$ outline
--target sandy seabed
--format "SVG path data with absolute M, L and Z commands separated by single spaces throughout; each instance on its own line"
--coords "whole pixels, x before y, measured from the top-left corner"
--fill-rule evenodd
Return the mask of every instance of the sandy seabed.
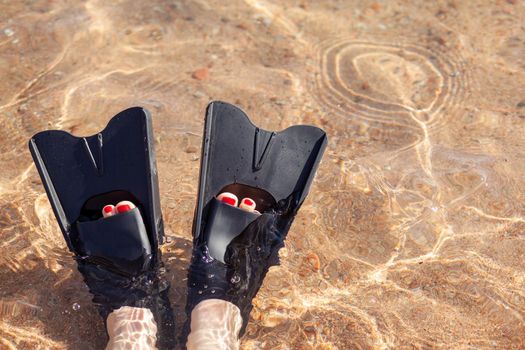
M 104 328 L 61 235 L 26 145 L 32 134 L 45 129 L 60 129 L 85 136 L 99 131 L 116 112 L 134 105 L 145 106 L 153 115 L 163 212 L 169 242 L 162 247 L 171 283 L 171 299 L 180 329 L 184 321 L 185 271 L 190 256 L 192 220 L 196 194 L 204 111 L 209 100 L 224 100 L 241 106 L 260 127 L 278 130 L 299 122 L 323 127 L 329 135 L 328 148 L 308 198 L 290 231 L 280 267 L 271 270 L 256 300 L 251 322 L 242 343 L 242 349 L 525 349 L 525 1 L 504 1 L 202 1 L 2 1 L 0 7 L 0 349 L 101 349 L 107 341 Z

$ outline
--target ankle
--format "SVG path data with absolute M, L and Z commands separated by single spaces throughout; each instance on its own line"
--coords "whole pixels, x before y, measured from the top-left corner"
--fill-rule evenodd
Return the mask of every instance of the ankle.
M 239 308 L 237 306 L 230 302 L 218 299 L 208 299 L 198 303 L 191 312 L 191 332 L 192 332 L 204 329 L 223 329 L 224 331 L 237 337 L 242 324 L 242 319 Z
M 243 322 L 239 308 L 230 302 L 218 299 L 208 299 L 198 303 L 193 309 L 191 313 L 191 330 L 186 343 L 188 350 L 206 348 L 212 345 L 214 349 L 238 349 L 240 344 L 239 335 Z
M 107 331 L 110 338 L 106 349 L 120 349 L 125 347 L 130 344 L 142 344 L 146 348 L 150 349 L 154 347 L 156 342 L 157 326 L 153 314 L 150 309 L 124 306 L 110 313 L 107 319 Z

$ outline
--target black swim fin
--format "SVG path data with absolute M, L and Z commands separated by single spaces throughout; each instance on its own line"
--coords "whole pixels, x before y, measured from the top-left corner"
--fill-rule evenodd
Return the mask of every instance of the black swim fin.
M 29 147 L 68 248 L 75 254 L 79 270 L 82 274 L 104 319 L 113 310 L 123 306 L 147 307 L 153 310 L 160 329 L 173 322 L 167 295 L 169 284 L 160 277 L 159 270 L 162 264 L 158 247 L 163 241 L 163 222 L 161 213 L 151 117 L 145 109 L 137 107 L 123 111 L 110 120 L 106 128 L 97 134 L 89 137 L 76 137 L 66 132 L 54 130 L 41 132 L 33 136 L 29 142 Z M 131 211 L 102 219 L 102 208 L 107 204 L 114 204 L 126 199 L 138 206 Z
M 317 127 L 301 125 L 292 127 L 280 132 L 265 131 L 252 124 L 244 112 L 231 104 L 220 102 L 212 102 L 207 109 L 203 140 L 199 190 L 193 226 L 194 246 L 192 260 L 188 275 L 188 298 L 186 310 L 189 320 L 193 307 L 205 299 L 221 299 L 231 302 L 239 307 L 243 320 L 242 335 L 247 324 L 252 306 L 251 301 L 255 296 L 270 266 L 278 264 L 278 250 L 284 246 L 284 240 L 295 216 L 307 194 L 327 143 L 326 133 Z M 216 196 L 224 191 L 237 195 L 239 199 L 248 197 L 255 200 L 260 215 L 217 201 Z M 189 327 L 189 321 L 186 326 L 186 334 Z

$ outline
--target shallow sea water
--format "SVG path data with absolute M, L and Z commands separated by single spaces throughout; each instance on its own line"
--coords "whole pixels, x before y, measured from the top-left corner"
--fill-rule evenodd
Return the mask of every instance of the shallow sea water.
M 279 130 L 293 124 L 306 123 L 325 128 L 330 142 L 311 192 L 289 234 L 280 267 L 271 270 L 256 300 L 242 349 L 525 349 L 525 2 L 521 0 L 412 2 L 408 1 L 146 1 L 1 1 L 0 6 L 0 303 L 0 349 L 101 349 L 106 340 L 103 324 L 65 246 L 26 144 L 31 135 L 45 129 L 63 129 L 78 135 L 93 135 L 118 111 L 133 105 L 145 106 L 153 114 L 163 211 L 169 243 L 162 247 L 171 282 L 171 299 L 180 329 L 184 321 L 185 271 L 190 255 L 192 218 L 195 202 L 204 110 L 209 100 L 216 99 L 238 104 L 263 128 Z

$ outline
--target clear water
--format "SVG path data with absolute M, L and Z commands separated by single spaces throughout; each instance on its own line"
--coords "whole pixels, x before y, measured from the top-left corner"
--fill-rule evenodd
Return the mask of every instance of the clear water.
M 352 1 L 116 1 L 82 1 L 0 1 L 0 255 L 0 349 L 101 349 L 105 342 L 105 332 L 88 293 L 65 246 L 26 146 L 31 134 L 51 127 L 82 135 L 94 134 L 118 111 L 136 104 L 151 110 L 154 120 L 163 211 L 170 242 L 162 248 L 171 282 L 171 300 L 182 328 L 186 288 L 185 276 L 191 249 L 191 227 L 196 193 L 204 110 L 208 100 L 219 99 L 240 105 L 262 128 L 279 129 L 302 122 L 322 127 L 330 134 L 329 146 L 309 196 L 289 234 L 281 268 L 272 268 L 259 294 L 243 344 L 243 349 L 524 349 L 525 319 L 525 137 L 525 5 L 523 1 L 374 2 Z

